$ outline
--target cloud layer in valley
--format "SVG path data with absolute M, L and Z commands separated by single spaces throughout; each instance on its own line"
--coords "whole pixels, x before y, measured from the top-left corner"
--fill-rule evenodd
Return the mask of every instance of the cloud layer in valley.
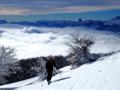
M 6 25 L 6 27 L 2 27 L 1 25 L 0 30 L 2 30 L 3 31 L 0 40 L 0 45 L 8 46 L 16 48 L 17 59 L 18 58 L 24 58 L 37 57 L 41 56 L 56 55 L 62 55 L 66 56 L 69 52 L 69 47 L 65 44 L 68 43 L 70 41 L 70 37 L 69 37 L 68 33 L 79 32 L 81 36 L 83 36 L 87 35 L 88 37 L 92 37 L 95 41 L 96 42 L 94 46 L 92 46 L 91 51 L 91 52 L 96 53 L 102 53 L 114 51 L 120 50 L 119 44 L 120 46 L 120 40 L 119 36 L 115 35 L 112 33 L 107 32 L 103 32 L 92 30 L 90 30 L 82 28 L 62 28 L 64 29 L 58 28 L 48 28 L 42 27 L 44 28 L 25 27 L 21 26 L 17 27 L 18 26 L 8 27 L 8 29 Z M 34 32 L 28 33 L 28 31 L 31 31 L 35 29 L 42 33 L 36 33 Z M 14 28 L 15 27 L 17 28 Z

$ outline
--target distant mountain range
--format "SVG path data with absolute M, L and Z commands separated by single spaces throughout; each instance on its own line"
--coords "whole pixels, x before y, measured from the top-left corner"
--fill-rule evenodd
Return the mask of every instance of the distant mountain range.
M 41 27 L 39 26 L 48 27 L 57 27 L 61 28 L 68 27 L 83 27 L 87 28 L 100 30 L 105 31 L 111 31 L 117 33 L 119 33 L 120 31 L 120 16 L 116 16 L 116 17 L 110 20 L 102 21 L 104 20 L 82 20 L 80 17 L 78 21 L 74 21 L 60 20 L 46 21 L 40 21 L 32 22 L 28 21 L 16 22 L 8 22 L 5 20 L 0 20 L 0 24 L 15 24 L 24 25 L 33 26 L 37 26 Z

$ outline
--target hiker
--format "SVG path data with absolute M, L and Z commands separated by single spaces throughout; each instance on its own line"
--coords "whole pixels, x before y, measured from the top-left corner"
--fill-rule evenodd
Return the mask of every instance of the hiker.
M 46 68 L 47 74 L 47 78 L 48 86 L 51 82 L 52 74 L 53 70 L 53 66 L 57 68 L 55 69 L 58 69 L 55 63 L 55 60 L 53 56 L 48 56 L 48 59 L 46 63 Z

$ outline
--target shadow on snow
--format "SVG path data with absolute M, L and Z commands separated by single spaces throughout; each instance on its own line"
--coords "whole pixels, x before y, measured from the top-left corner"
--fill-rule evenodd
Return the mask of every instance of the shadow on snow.
M 53 82 L 51 83 L 60 81 L 65 80 L 70 78 L 72 77 L 64 77 L 66 78 L 62 78 L 52 81 Z

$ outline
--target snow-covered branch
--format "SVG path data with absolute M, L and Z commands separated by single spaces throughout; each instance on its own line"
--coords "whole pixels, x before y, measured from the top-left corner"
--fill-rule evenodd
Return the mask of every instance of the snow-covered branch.
M 16 57 L 15 50 L 16 49 L 9 47 L 8 47 L 0 46 L 0 64 L 3 64 L 12 62 L 16 60 L 15 55 Z
M 67 44 L 70 48 L 70 58 L 71 56 L 70 60 L 72 64 L 72 65 L 76 67 L 81 65 L 81 64 L 89 62 L 88 58 L 90 57 L 90 48 L 94 43 L 93 39 L 85 37 L 84 35 L 84 37 L 80 37 L 80 35 L 78 34 L 70 34 L 71 38 L 70 42 L 71 41 L 69 44 Z

